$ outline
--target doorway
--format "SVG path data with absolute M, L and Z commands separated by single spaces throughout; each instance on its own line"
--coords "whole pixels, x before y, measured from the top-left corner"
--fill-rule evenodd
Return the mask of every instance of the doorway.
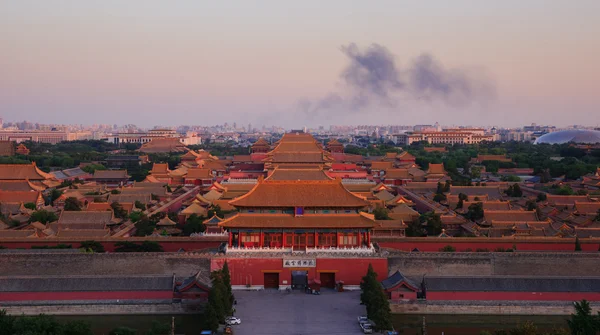
M 333 272 L 321 272 L 320 275 L 321 287 L 334 289 L 335 287 L 335 273 Z
M 264 287 L 265 289 L 269 288 L 278 289 L 279 287 L 279 273 L 264 273 Z
M 291 271 L 291 277 L 292 289 L 304 289 L 307 287 L 308 283 L 308 272 L 306 271 Z

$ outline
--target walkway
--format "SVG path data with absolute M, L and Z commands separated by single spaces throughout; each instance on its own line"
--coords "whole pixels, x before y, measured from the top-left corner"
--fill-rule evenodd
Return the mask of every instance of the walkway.
M 332 290 L 324 290 L 321 295 L 310 295 L 296 290 L 290 293 L 274 290 L 265 290 L 261 291 L 234 291 L 237 302 L 235 316 L 241 318 L 243 324 L 234 326 L 235 335 L 274 335 L 278 334 L 293 335 L 323 335 L 342 334 L 347 335 L 362 334 L 357 322 L 357 316 L 365 314 L 364 306 L 360 305 L 360 292 L 356 291 L 339 293 Z

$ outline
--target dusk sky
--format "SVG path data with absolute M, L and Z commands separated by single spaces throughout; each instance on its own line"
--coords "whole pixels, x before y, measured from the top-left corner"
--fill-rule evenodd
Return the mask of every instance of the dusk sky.
M 446 125 L 517 126 L 534 122 L 561 126 L 575 124 L 600 125 L 600 0 L 440 1 L 353 1 L 345 0 L 297 1 L 69 0 L 0 0 L 0 116 L 6 121 L 26 120 L 43 123 L 134 123 L 142 126 L 165 125 L 210 125 L 229 122 L 276 125 L 291 127 L 338 124 L 419 124 L 439 122 Z

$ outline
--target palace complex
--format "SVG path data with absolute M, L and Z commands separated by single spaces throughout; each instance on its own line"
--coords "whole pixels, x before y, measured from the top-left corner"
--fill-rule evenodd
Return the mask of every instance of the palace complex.
M 86 173 L 79 167 L 45 174 L 35 164 L 17 165 L 0 165 L 0 246 L 11 249 L 67 244 L 77 246 L 84 241 L 95 240 L 112 253 L 122 241 L 156 241 L 167 252 L 193 252 L 203 250 L 205 273 L 188 272 L 175 278 L 160 276 L 145 279 L 137 294 L 130 286 L 110 296 L 116 299 L 151 299 L 162 300 L 205 297 L 208 281 L 206 271 L 220 269 L 227 261 L 233 288 L 335 288 L 356 289 L 371 264 L 390 298 L 399 301 L 421 298 L 431 300 L 503 300 L 505 296 L 515 300 L 564 300 L 585 297 L 589 300 L 599 300 L 597 279 L 582 280 L 545 277 L 538 283 L 529 278 L 505 278 L 494 274 L 465 282 L 455 272 L 451 280 L 437 273 L 424 279 L 405 274 L 402 268 L 388 263 L 393 255 L 454 250 L 468 255 L 475 251 L 573 251 L 576 237 L 582 250 L 596 253 L 600 244 L 600 227 L 596 218 L 600 205 L 599 199 L 586 195 L 548 195 L 521 182 L 522 196 L 514 196 L 506 191 L 515 184 L 501 181 L 471 186 L 454 186 L 444 164 L 429 163 L 419 167 L 416 157 L 405 151 L 366 157 L 344 153 L 344 143 L 333 138 L 324 144 L 310 134 L 298 131 L 287 133 L 272 144 L 260 137 L 249 149 L 249 154 L 219 157 L 203 150 L 189 150 L 176 138 L 160 138 L 144 142 L 143 151 L 180 153 L 178 164 L 153 162 L 149 175 L 141 182 L 131 182 L 131 174 L 123 167 Z M 95 279 L 89 287 L 73 293 L 59 293 L 65 299 L 100 296 L 86 291 L 105 292 L 113 277 Z M 482 135 L 473 130 L 448 132 L 451 143 L 477 143 Z M 40 296 L 51 297 L 52 283 L 58 278 L 27 279 L 40 283 Z M 508 163 L 511 159 L 503 155 L 481 155 L 470 160 L 472 164 L 494 161 Z M 0 292 L 0 299 L 19 300 L 15 293 L 27 284 L 12 284 L 11 288 Z M 600 171 L 583 179 L 581 187 L 598 187 Z M 34 221 L 41 209 L 57 217 L 51 222 Z M 140 237 L 141 217 L 155 220 Z M 74 199 L 81 205 L 81 211 L 64 210 Z M 419 233 L 420 237 L 406 237 L 409 230 Z M 430 134 L 426 141 L 442 144 Z M 420 275 L 428 274 L 434 268 L 424 268 Z M 192 224 L 205 229 L 189 229 Z M 532 290 L 546 294 L 533 296 Z M 137 162 L 141 156 L 128 156 Z

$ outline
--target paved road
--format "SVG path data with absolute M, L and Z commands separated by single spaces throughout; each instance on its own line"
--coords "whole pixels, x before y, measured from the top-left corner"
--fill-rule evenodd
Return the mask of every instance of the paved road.
M 234 326 L 235 335 L 273 335 L 277 334 L 294 335 L 322 335 L 342 334 L 347 335 L 362 334 L 356 320 L 357 316 L 365 314 L 364 306 L 360 305 L 360 291 L 339 293 L 332 291 L 325 291 L 320 295 L 311 295 L 298 291 L 288 293 L 275 290 L 265 290 L 263 291 L 234 291 L 237 303 L 235 316 L 241 318 L 243 324 Z

